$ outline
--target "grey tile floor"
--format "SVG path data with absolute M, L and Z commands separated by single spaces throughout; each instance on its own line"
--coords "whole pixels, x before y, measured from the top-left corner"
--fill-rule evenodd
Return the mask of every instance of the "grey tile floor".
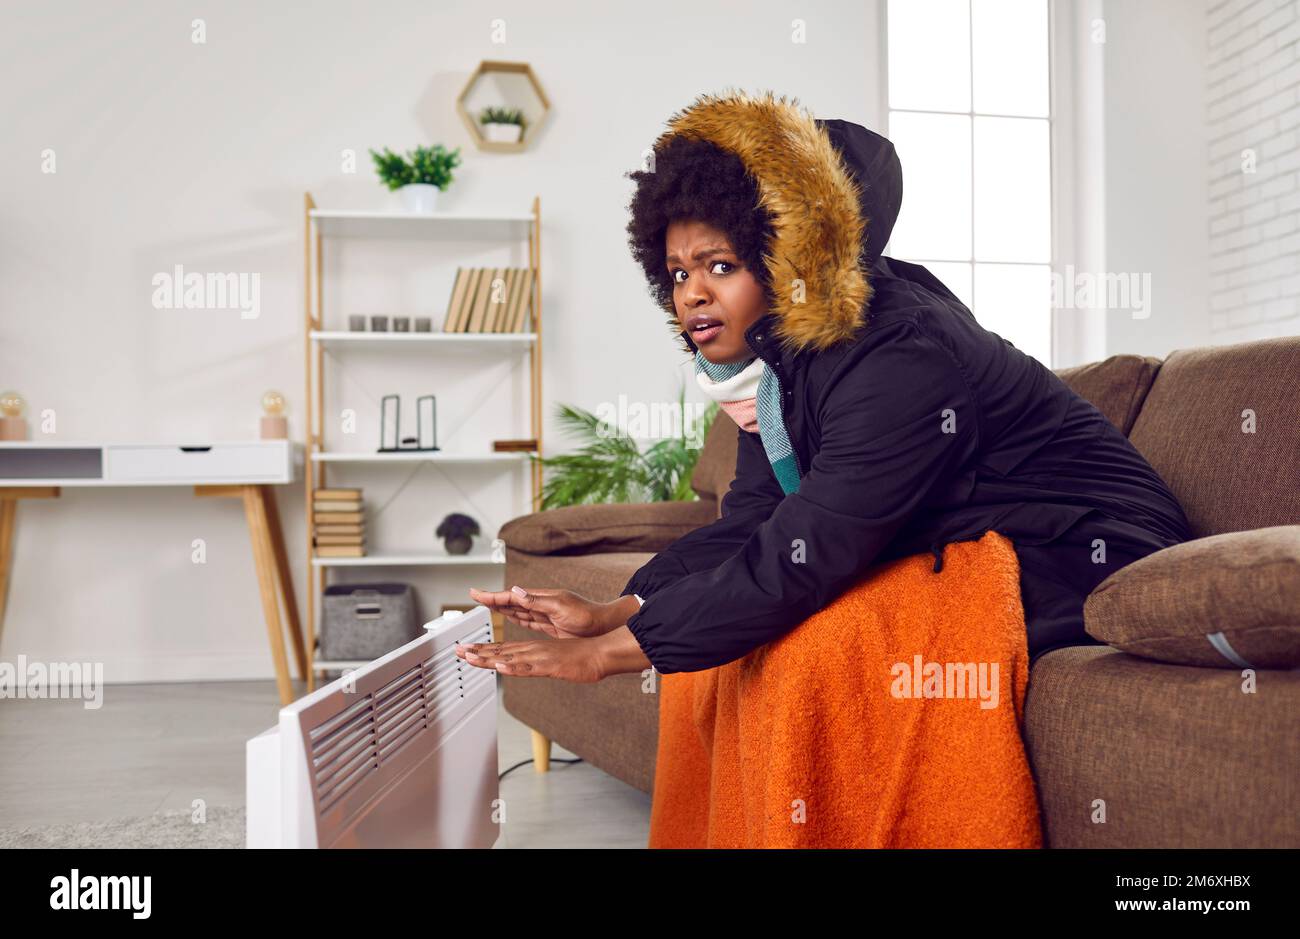
M 274 724 L 279 705 L 273 681 L 105 685 L 102 708 L 88 711 L 77 699 L 0 699 L 0 828 L 50 825 L 143 815 L 169 809 L 189 810 L 197 798 L 210 807 L 244 805 L 244 741 Z M 644 848 L 648 837 L 650 797 L 588 764 L 553 764 L 549 773 L 539 775 L 531 764 L 515 769 L 500 784 L 508 811 L 501 847 L 522 848 L 541 847 Z M 530 731 L 499 706 L 499 766 L 502 771 L 531 755 Z M 574 755 L 553 745 L 553 760 Z

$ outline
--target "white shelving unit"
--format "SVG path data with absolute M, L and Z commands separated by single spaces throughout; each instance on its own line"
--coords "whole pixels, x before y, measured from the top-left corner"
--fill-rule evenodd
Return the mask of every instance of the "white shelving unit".
M 542 451 L 541 350 L 540 198 L 535 196 L 529 213 L 435 213 L 430 215 L 319 209 L 309 192 L 304 199 L 305 271 L 306 474 L 306 511 L 308 566 L 307 614 L 308 690 L 314 690 L 316 674 L 362 664 L 319 661 L 316 655 L 318 597 L 325 589 L 329 569 L 344 568 L 504 565 L 504 554 L 480 547 L 462 556 L 436 551 L 416 553 L 381 553 L 358 557 L 316 557 L 312 542 L 312 508 L 315 490 L 326 487 L 329 465 L 409 464 L 421 462 L 506 471 L 527 461 L 526 453 L 352 452 L 326 450 L 323 431 L 325 352 L 344 353 L 350 350 L 434 356 L 475 348 L 505 355 L 529 351 L 531 437 Z M 471 229 L 475 239 L 528 240 L 528 264 L 532 271 L 531 333 L 359 333 L 324 329 L 322 243 L 324 237 L 407 239 L 442 237 Z M 534 461 L 530 472 L 532 511 L 540 507 L 543 468 Z

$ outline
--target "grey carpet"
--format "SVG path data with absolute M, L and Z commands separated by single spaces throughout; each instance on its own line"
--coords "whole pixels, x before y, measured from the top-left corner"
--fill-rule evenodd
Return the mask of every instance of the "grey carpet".
M 204 822 L 194 822 L 190 811 L 172 810 L 146 816 L 118 818 L 105 821 L 19 828 L 0 829 L 0 848 L 243 848 L 245 841 L 245 808 L 214 807 L 208 809 Z

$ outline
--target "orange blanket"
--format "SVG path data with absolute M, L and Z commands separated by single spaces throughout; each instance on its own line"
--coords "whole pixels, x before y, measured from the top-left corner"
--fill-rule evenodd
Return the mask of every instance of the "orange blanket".
M 933 556 L 920 554 L 877 565 L 862 582 L 778 640 L 720 668 L 661 675 L 659 732 L 649 847 L 1042 847 L 1038 801 L 1021 736 L 1028 675 L 1028 654 L 1017 557 L 1008 538 L 992 530 L 980 539 L 947 545 L 941 572 L 932 572 Z

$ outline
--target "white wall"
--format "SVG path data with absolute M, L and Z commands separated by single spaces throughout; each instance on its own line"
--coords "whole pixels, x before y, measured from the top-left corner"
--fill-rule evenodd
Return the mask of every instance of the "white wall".
M 1206 170 L 1206 0 L 1104 0 L 1105 37 L 1105 271 L 1150 276 L 1150 317 L 1136 319 L 1130 310 L 1111 310 L 1106 315 L 1106 352 L 1165 356 L 1175 349 L 1210 344 L 1208 301 L 1208 204 Z
M 1300 117 L 1300 5 L 1294 0 L 1225 0 L 1212 7 L 1208 21 L 1209 174 L 1210 330 L 1216 344 L 1300 333 L 1300 148 L 1296 147 Z
M 660 4 L 415 2 L 272 4 L 239 0 L 194 8 L 156 1 L 6 5 L 0 73 L 4 129 L 0 177 L 0 386 L 22 391 L 32 412 L 57 412 L 57 439 L 238 439 L 254 436 L 261 391 L 278 387 L 289 397 L 292 434 L 302 437 L 302 194 L 309 189 L 323 206 L 364 207 L 387 203 L 365 160 L 365 148 L 435 142 L 461 147 L 466 161 L 447 197 L 458 210 L 526 209 L 535 194 L 543 201 L 546 454 L 568 449 L 551 416 L 559 401 L 591 409 L 619 398 L 672 402 L 687 376 L 625 246 L 627 179 L 667 117 L 702 92 L 733 86 L 795 95 L 818 115 L 877 123 L 876 4 L 855 2 Z M 245 529 L 237 505 L 177 490 L 65 491 L 61 500 L 21 505 L 14 567 L 0 660 L 101 660 L 107 681 L 264 677 L 272 674 Z M 520 155 L 479 154 L 452 107 L 471 69 L 483 58 L 530 61 L 554 107 L 531 149 Z M 438 393 L 444 446 L 527 434 L 526 411 L 473 412 L 485 392 L 409 363 L 399 377 L 376 363 L 349 362 L 341 398 L 366 414 L 392 385 Z M 452 247 L 428 281 L 402 273 L 403 253 L 356 249 L 326 255 L 333 277 L 346 267 L 349 288 L 327 317 L 400 306 L 433 313 L 450 283 L 446 267 L 496 256 L 488 246 Z M 493 480 L 424 474 L 385 511 L 386 537 L 417 542 L 446 510 L 477 509 L 489 535 L 528 504 L 498 505 Z M 190 270 L 260 272 L 262 314 L 157 310 L 150 304 L 152 275 L 180 263 Z M 466 586 L 488 582 L 452 573 L 393 571 L 422 583 L 427 604 L 464 600 Z M 300 592 L 305 582 L 302 489 L 279 493 Z M 386 469 L 355 478 L 375 506 L 394 496 L 406 475 Z M 340 173 L 340 153 L 350 147 L 364 158 L 356 176 Z M 190 543 L 201 536 L 208 544 L 208 564 L 191 564 Z M 207 44 L 190 42 L 194 16 L 206 18 Z M 806 44 L 790 42 L 794 17 L 806 20 Z M 493 17 L 505 20 L 506 43 L 492 43 Z M 57 173 L 40 171 L 45 149 L 55 151 Z M 490 372 L 488 378 L 519 383 L 523 373 Z

